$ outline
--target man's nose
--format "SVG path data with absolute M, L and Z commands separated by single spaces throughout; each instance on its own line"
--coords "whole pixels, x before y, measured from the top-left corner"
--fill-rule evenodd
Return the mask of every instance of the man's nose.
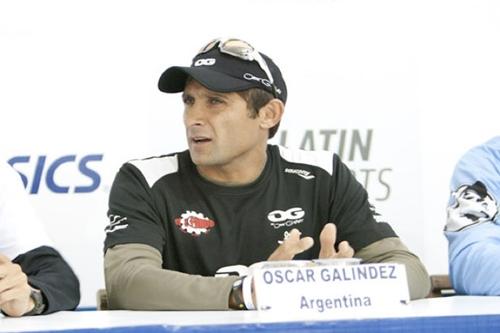
M 185 124 L 187 127 L 195 125 L 203 125 L 205 122 L 205 113 L 203 108 L 200 104 L 202 103 L 195 103 L 185 108 L 184 114 L 184 118 Z

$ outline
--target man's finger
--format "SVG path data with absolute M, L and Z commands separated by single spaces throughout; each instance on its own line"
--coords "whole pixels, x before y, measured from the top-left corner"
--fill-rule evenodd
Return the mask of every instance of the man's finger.
M 347 241 L 343 241 L 339 244 L 338 249 L 338 251 L 336 257 L 339 258 L 352 258 L 354 255 L 354 251 L 352 247 L 351 248 L 349 244 Z
M 0 309 L 4 312 L 11 316 L 21 316 L 25 313 L 33 308 L 34 306 L 33 300 L 29 297 L 31 288 L 27 287 L 28 288 L 19 288 L 11 289 L 5 292 L 0 295 Z
M 280 245 L 271 255 L 268 260 L 272 261 L 281 260 L 291 260 L 296 255 L 308 249 L 313 246 L 314 240 L 310 237 L 300 238 L 301 233 L 298 229 L 294 229 L 290 231 L 288 236 Z
M 4 278 L 8 273 L 9 266 L 11 263 L 10 259 L 4 255 L 0 253 L 0 279 Z
M 293 259 L 295 255 L 299 254 L 312 247 L 314 242 L 311 237 L 305 237 L 298 240 L 292 241 L 288 239 L 281 244 L 271 255 L 268 259 L 270 261 L 285 260 L 289 260 Z
M 10 289 L 15 288 L 19 286 L 28 286 L 27 277 L 25 273 L 21 269 L 19 265 L 15 264 L 10 264 L 7 268 L 4 273 L 5 273 L 0 280 L 0 293 Z
M 334 246 L 336 238 L 336 226 L 332 223 L 327 223 L 323 228 L 320 234 L 320 248 L 319 259 L 325 259 L 335 257 L 336 253 Z
M 0 264 L 6 263 L 10 263 L 11 262 L 9 258 L 4 255 L 0 253 Z
M 314 245 L 314 241 L 313 238 L 309 237 L 304 237 L 300 239 L 298 246 L 295 247 L 296 251 L 295 255 L 303 252 L 307 250 L 313 246 Z
M 300 238 L 301 233 L 297 228 L 296 230 L 295 228 L 291 230 L 286 238 L 287 239 L 284 239 L 283 243 L 287 242 L 292 243 L 299 240 Z

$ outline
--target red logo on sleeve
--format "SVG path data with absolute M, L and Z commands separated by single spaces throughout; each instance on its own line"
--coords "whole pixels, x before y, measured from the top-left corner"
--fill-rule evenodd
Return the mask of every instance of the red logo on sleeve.
M 196 237 L 207 233 L 215 226 L 215 222 L 206 217 L 201 213 L 197 213 L 193 211 L 186 211 L 186 213 L 183 213 L 180 218 L 176 218 L 175 221 L 176 226 L 182 231 Z

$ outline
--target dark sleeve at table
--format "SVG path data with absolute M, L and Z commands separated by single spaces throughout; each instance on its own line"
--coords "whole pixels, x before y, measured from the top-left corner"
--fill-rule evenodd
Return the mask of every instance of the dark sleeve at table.
M 28 283 L 35 288 L 41 290 L 46 303 L 46 307 L 43 314 L 47 314 L 63 310 L 72 310 L 76 308 L 79 303 L 80 299 L 79 281 L 74 272 L 58 251 L 51 247 L 47 246 L 41 246 L 16 257 L 13 261 L 21 266 L 22 270 L 28 277 Z

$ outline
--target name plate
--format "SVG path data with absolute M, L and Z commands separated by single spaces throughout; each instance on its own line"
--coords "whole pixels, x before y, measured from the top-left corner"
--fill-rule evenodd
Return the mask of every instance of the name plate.
M 385 309 L 389 306 L 399 307 L 409 302 L 409 294 L 405 267 L 401 264 L 387 263 L 355 265 L 321 264 L 286 266 L 282 264 L 278 267 L 273 267 L 271 261 L 252 270 L 257 306 L 258 310 L 272 310 L 292 312 L 314 312 L 318 313 L 331 312 L 357 312 L 372 309 Z

